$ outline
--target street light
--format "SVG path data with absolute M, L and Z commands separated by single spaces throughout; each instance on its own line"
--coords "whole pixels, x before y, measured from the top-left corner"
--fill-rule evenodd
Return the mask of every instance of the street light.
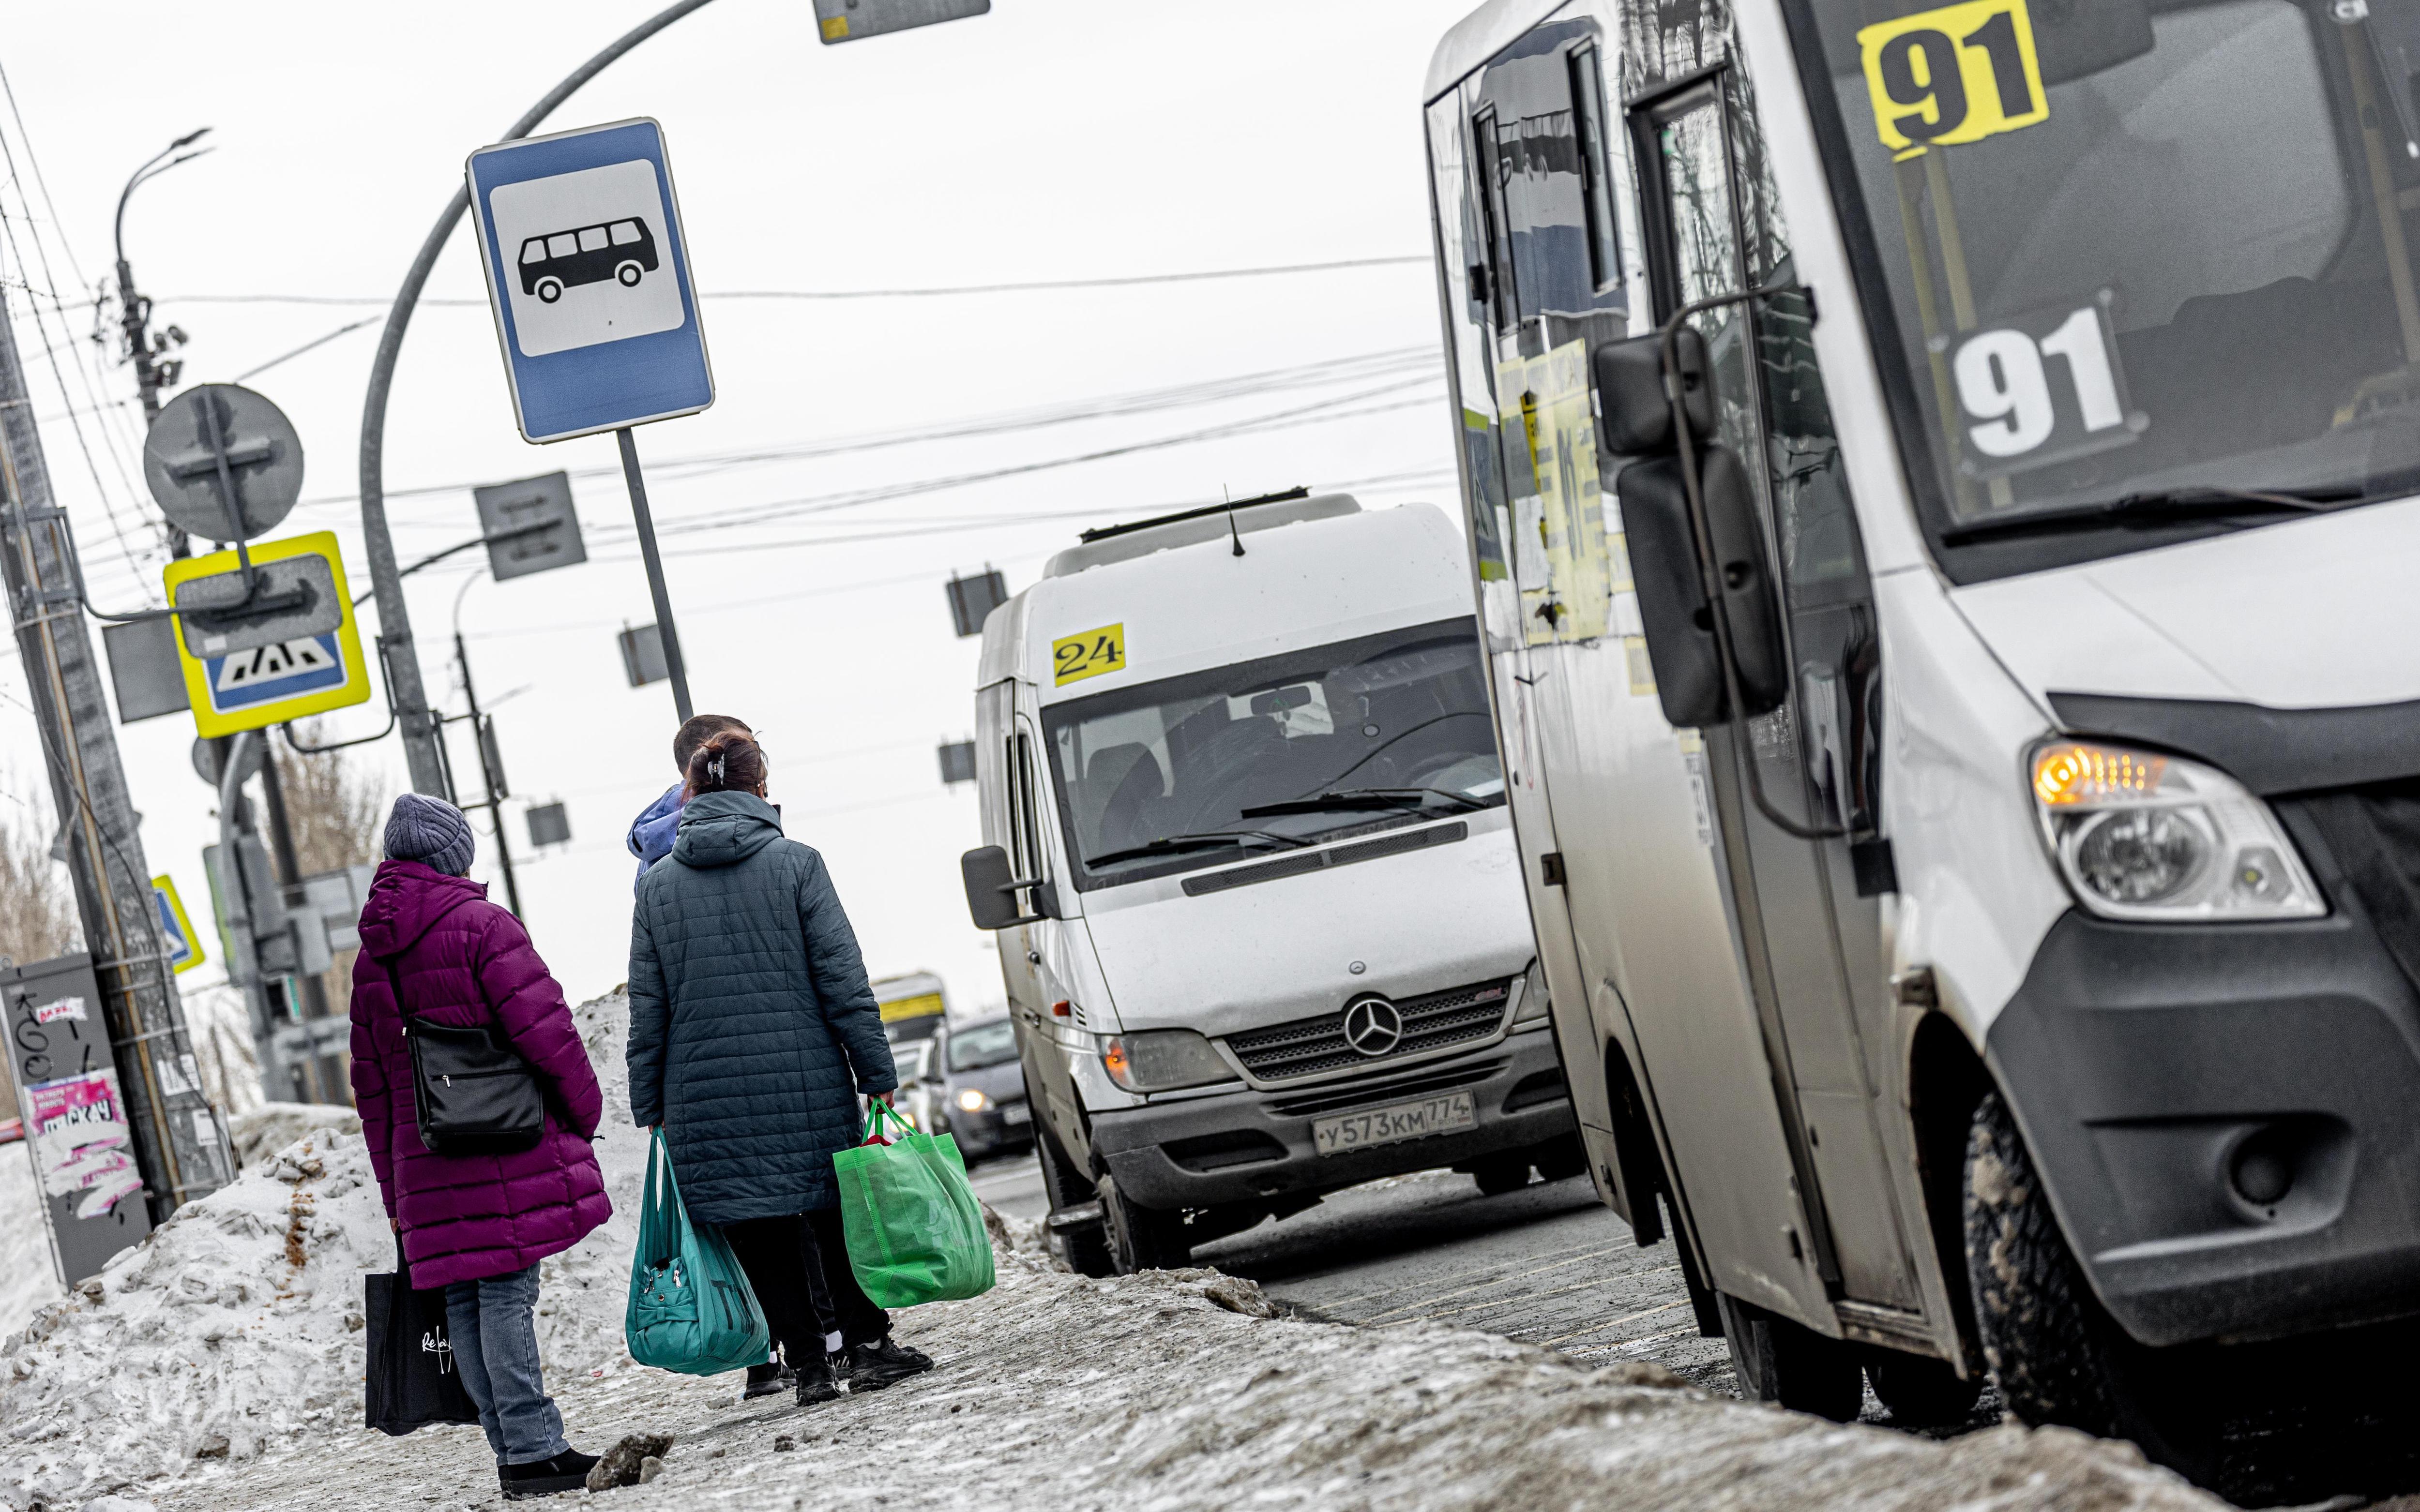
M 187 337 L 180 329 L 171 324 L 155 346 L 149 332 L 150 301 L 136 291 L 123 239 L 124 218 L 130 197 L 140 184 L 214 149 L 185 150 L 212 129 L 206 126 L 177 139 L 137 169 L 125 185 L 117 204 L 114 226 L 114 242 L 126 357 L 133 363 L 147 425 L 160 416 L 159 392 L 177 383 L 181 368 L 180 360 L 157 361 L 167 352 L 185 344 Z M 181 559 L 189 554 L 188 537 L 181 528 L 167 526 L 172 555 Z

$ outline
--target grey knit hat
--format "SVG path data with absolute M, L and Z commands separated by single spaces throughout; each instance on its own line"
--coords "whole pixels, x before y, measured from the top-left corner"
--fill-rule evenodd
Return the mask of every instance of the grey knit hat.
M 475 852 L 474 835 L 462 811 L 443 800 L 407 791 L 396 798 L 384 832 L 383 845 L 389 858 L 422 861 L 439 872 L 458 876 L 466 875 Z

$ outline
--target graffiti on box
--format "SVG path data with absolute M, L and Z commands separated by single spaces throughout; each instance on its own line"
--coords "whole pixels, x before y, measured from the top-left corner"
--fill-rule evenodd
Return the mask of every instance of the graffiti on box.
M 45 1195 L 54 1197 L 78 1195 L 77 1218 L 103 1217 L 118 1200 L 140 1192 L 143 1184 L 133 1160 L 122 1099 L 115 1071 L 102 1070 L 23 1088 L 27 1132 Z

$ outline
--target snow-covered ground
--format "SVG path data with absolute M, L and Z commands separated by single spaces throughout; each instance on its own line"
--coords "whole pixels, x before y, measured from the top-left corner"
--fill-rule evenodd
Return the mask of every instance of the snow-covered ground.
M 26 1146 L 20 1142 L 0 1147 L 0 1336 L 23 1328 L 37 1307 L 61 1295 L 40 1210 L 39 1187 Z
M 613 1109 L 601 1152 L 619 1214 L 604 1232 L 547 1266 L 539 1325 L 551 1380 L 577 1443 L 598 1451 L 628 1431 L 675 1435 L 662 1474 L 632 1499 L 666 1512 L 712 1507 L 1233 1508 L 1752 1507 L 2174 1509 L 2220 1506 L 2118 1444 L 2004 1427 L 1942 1444 L 1874 1428 L 1846 1427 L 1685 1389 L 1652 1365 L 1590 1369 L 1544 1350 L 1433 1322 L 1376 1330 L 1280 1317 L 1252 1285 L 1202 1270 L 1093 1281 L 1052 1269 L 1028 1226 L 1001 1220 L 1001 1285 L 984 1297 L 902 1313 L 898 1335 L 936 1355 L 939 1370 L 882 1394 L 799 1411 L 779 1398 L 741 1408 L 733 1377 L 696 1381 L 636 1367 L 621 1349 L 620 1323 L 643 1151 L 618 1088 L 623 1002 L 610 997 L 579 1010 Z M 116 1511 L 144 1503 L 181 1512 L 497 1503 L 493 1470 L 476 1430 L 446 1427 L 392 1440 L 360 1429 L 360 1273 L 387 1267 L 388 1242 L 359 1135 L 322 1129 L 187 1211 L 102 1276 L 101 1296 L 73 1295 L 0 1349 L 0 1507 Z

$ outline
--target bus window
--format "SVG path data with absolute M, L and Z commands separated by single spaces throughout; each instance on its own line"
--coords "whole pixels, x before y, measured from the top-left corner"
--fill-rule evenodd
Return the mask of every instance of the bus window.
M 1584 205 L 1584 227 L 1593 287 L 1600 290 L 1619 281 L 1621 275 L 1612 188 L 1607 176 L 1608 137 L 1599 52 L 1593 44 L 1586 44 L 1573 50 L 1570 55 L 1573 98 L 1579 130 L 1580 169 Z
M 609 242 L 603 226 L 583 228 L 576 234 L 580 249 L 583 251 L 594 251 L 603 249 Z
M 1473 116 L 1471 127 L 1476 185 L 1481 214 L 1485 261 L 1475 266 L 1475 270 L 1483 272 L 1487 287 L 1483 297 L 1492 311 L 1498 332 L 1512 331 L 1516 319 L 1508 209 L 1504 197 L 1504 166 L 1498 150 L 1497 116 L 1491 108 Z
M 642 240 L 644 234 L 639 224 L 633 221 L 613 223 L 610 230 L 613 242 L 617 245 L 634 244 Z
M 549 253 L 551 257 L 568 257 L 574 255 L 578 250 L 577 237 L 570 233 L 551 235 L 547 239 Z

